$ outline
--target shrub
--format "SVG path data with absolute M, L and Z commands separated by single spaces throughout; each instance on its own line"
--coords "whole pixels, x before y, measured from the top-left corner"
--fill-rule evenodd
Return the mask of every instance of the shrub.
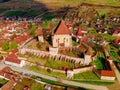
M 47 72 L 51 73 L 51 70 L 49 69 L 47 69 Z

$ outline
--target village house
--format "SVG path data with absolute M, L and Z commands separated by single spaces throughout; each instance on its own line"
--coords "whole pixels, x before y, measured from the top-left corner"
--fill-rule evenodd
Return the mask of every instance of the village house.
M 12 52 L 5 58 L 5 64 L 12 65 L 12 66 L 21 67 L 25 66 L 25 61 L 18 58 L 16 54 Z
M 78 27 L 77 36 L 76 34 L 77 37 L 76 42 L 79 42 L 81 38 L 82 38 L 84 34 L 82 32 L 82 28 L 80 27 Z
M 52 39 L 52 43 L 53 47 L 71 47 L 72 45 L 72 37 L 70 32 L 67 28 L 67 26 L 66 26 L 64 21 L 63 20 L 61 21 L 60 22 L 55 30 L 55 32 L 53 34 Z
M 5 67 L 1 70 L 0 71 L 0 78 L 8 80 L 8 82 L 0 88 L 0 90 L 12 90 L 12 89 L 16 83 L 15 81 L 18 80 L 19 76 L 18 78 L 15 74 L 14 76 L 14 73 L 11 68 L 7 67 Z
M 113 36 L 120 36 L 120 30 L 115 30 L 112 35 Z
M 38 36 L 38 38 L 39 42 L 43 43 L 44 41 L 43 34 L 42 30 L 38 28 L 37 32 Z
M 111 64 L 113 60 L 112 61 L 112 57 L 108 56 L 107 57 L 107 61 L 105 62 L 106 64 L 104 66 L 105 69 L 101 70 L 95 70 L 95 73 L 101 78 L 99 79 L 106 80 L 115 80 L 115 74 L 113 70 L 112 71 L 112 67 Z

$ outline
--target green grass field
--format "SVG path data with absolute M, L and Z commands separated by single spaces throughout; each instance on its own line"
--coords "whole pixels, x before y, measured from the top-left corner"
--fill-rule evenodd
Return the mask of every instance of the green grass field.
M 64 5 L 65 3 L 75 5 L 73 4 L 85 3 L 96 4 L 109 5 L 120 5 L 120 2 L 117 0 L 36 0 L 34 1 L 41 2 L 47 4 L 51 4 L 52 6 L 52 2 L 53 3 L 58 5 L 61 4 Z M 58 3 L 59 3 L 59 4 L 58 4 Z

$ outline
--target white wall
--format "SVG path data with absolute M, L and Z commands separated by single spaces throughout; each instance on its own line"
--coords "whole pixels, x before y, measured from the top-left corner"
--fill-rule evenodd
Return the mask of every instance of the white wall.
M 23 60 L 21 60 L 20 64 L 15 63 L 7 61 L 5 61 L 5 64 L 12 65 L 12 66 L 21 67 L 25 66 L 25 61 Z
M 115 77 L 103 76 L 101 76 L 101 79 L 104 80 L 115 80 Z
M 58 38 L 59 40 L 59 44 L 64 43 L 64 46 L 67 47 L 71 47 L 72 45 L 72 37 L 69 35 L 55 35 L 52 37 L 52 41 L 53 47 L 59 47 L 58 42 Z

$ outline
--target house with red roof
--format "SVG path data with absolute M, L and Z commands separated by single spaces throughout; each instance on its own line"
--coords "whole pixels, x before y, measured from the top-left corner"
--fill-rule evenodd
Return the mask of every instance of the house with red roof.
M 8 82 L 0 88 L 0 90 L 12 90 L 12 89 L 14 86 L 16 82 L 16 79 L 17 81 L 20 77 L 14 74 L 14 72 L 11 68 L 7 67 L 5 67 L 1 70 L 0 71 L 0 78 L 2 78 L 8 80 Z
M 68 29 L 72 29 L 73 25 L 73 23 L 69 22 L 67 22 L 65 23 Z
M 43 44 L 44 40 L 43 37 L 43 33 L 41 29 L 38 28 L 37 32 L 38 36 L 39 43 L 40 42 L 42 42 Z
M 5 64 L 12 65 L 12 66 L 21 67 L 25 66 L 25 61 L 18 58 L 16 54 L 12 52 L 12 53 L 9 54 L 5 59 Z
M 97 70 L 96 68 L 95 73 L 101 78 L 99 79 L 106 80 L 115 80 L 115 74 L 113 70 L 111 65 L 113 60 L 111 56 L 107 56 L 107 60 L 105 65 L 104 66 L 105 69 L 101 70 Z M 106 67 L 108 68 L 105 68 Z
M 76 41 L 79 42 L 81 38 L 82 38 L 84 34 L 83 35 L 82 28 L 80 27 L 78 27 L 78 30 L 76 34 L 77 38 Z
M 111 70 L 100 70 L 99 73 L 101 79 L 104 80 L 115 80 L 115 75 L 113 71 Z
M 120 44 L 120 38 L 117 38 L 114 42 L 115 45 L 119 46 Z
M 72 37 L 70 32 L 65 24 L 65 23 L 62 19 L 62 22 L 61 20 L 54 32 L 52 38 L 52 43 L 53 47 L 71 47 L 72 45 Z
M 112 35 L 113 36 L 120 36 L 120 30 L 115 30 Z

